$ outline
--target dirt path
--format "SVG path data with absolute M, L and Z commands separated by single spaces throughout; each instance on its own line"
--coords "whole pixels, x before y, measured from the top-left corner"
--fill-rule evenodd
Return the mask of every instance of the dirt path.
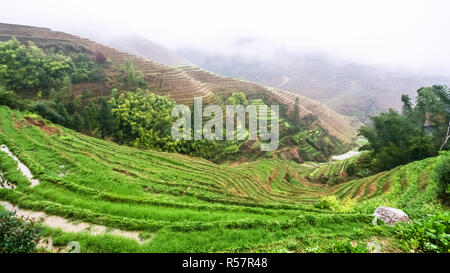
M 127 231 L 116 229 L 109 229 L 105 226 L 92 224 L 83 222 L 78 223 L 74 223 L 64 218 L 57 216 L 48 215 L 44 212 L 39 212 L 21 209 L 6 201 L 0 201 L 0 205 L 4 207 L 6 210 L 14 212 L 19 216 L 42 220 L 43 224 L 51 228 L 59 228 L 65 232 L 87 232 L 93 235 L 106 234 L 121 236 L 128 238 L 134 239 L 142 244 L 149 242 L 154 238 L 154 234 L 148 239 L 142 240 L 139 236 L 139 232 L 135 231 Z M 33 187 L 39 184 L 39 180 L 33 178 L 30 169 L 19 160 L 9 149 L 6 145 L 1 145 L 0 150 L 6 153 L 18 163 L 18 170 L 21 171 L 24 176 L 27 177 Z M 2 181 L 1 186 L 5 188 L 14 188 L 12 187 L 6 187 L 10 184 L 6 184 L 2 176 Z
M 48 215 L 44 212 L 40 212 L 21 209 L 13 205 L 9 202 L 5 201 L 0 201 L 0 205 L 4 207 L 7 211 L 15 212 L 17 216 L 21 216 L 37 220 L 41 220 L 43 224 L 51 228 L 59 228 L 65 232 L 86 232 L 92 235 L 108 234 L 113 235 L 122 236 L 127 238 L 134 239 L 142 244 L 150 242 L 153 238 L 154 234 L 148 239 L 142 240 L 139 236 L 139 232 L 135 231 L 127 231 L 116 229 L 109 229 L 105 226 L 87 223 L 85 222 L 74 223 L 64 218 L 58 216 Z

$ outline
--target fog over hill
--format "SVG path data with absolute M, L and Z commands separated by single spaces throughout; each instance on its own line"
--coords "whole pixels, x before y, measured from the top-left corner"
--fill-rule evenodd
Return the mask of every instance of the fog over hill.
M 190 1 L 173 0 L 148 2 L 130 0 L 123 3 L 103 0 L 93 1 L 69 1 L 44 0 L 40 1 L 6 1 L 0 11 L 0 21 L 7 23 L 42 26 L 89 38 L 127 52 L 148 58 L 167 65 L 193 63 L 217 73 L 250 80 L 294 91 L 321 101 L 342 113 L 355 115 L 366 121 L 367 116 L 390 107 L 399 107 L 400 93 L 414 94 L 418 88 L 425 85 L 449 83 L 450 67 L 450 56 L 447 51 L 450 46 L 450 36 L 445 34 L 450 26 L 449 1 L 402 0 L 394 1 L 382 0 L 369 2 L 354 0 L 338 1 L 291 1 L 287 0 L 271 1 L 244 1 L 232 0 L 219 2 L 206 0 Z M 20 9 L 20 13 L 9 12 Z
M 194 48 L 180 48 L 175 52 L 193 63 L 210 71 L 228 76 L 257 82 L 269 86 L 286 89 L 311 98 L 319 100 L 340 113 L 357 117 L 366 123 L 369 116 L 390 108 L 399 109 L 401 105 L 400 94 L 407 94 L 414 98 L 419 87 L 437 84 L 449 85 L 450 81 L 448 77 L 419 74 L 402 69 L 351 62 L 318 52 L 307 52 L 297 51 L 258 40 L 240 39 L 233 51 L 225 52 L 219 52 L 207 51 Z
M 177 55 L 168 49 L 144 37 L 126 33 L 128 34 L 112 36 L 114 35 L 108 35 L 104 36 L 97 34 L 90 35 L 93 40 L 112 47 L 125 52 L 146 58 L 166 65 L 192 65 L 192 63 L 185 59 Z

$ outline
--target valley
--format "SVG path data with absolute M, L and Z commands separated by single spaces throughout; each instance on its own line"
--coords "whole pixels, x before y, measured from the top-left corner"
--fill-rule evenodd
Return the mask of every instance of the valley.
M 365 79 L 355 80 L 359 73 L 373 73 L 360 67 L 331 68 L 317 60 L 304 60 L 299 63 L 312 70 L 298 73 L 297 68 L 280 62 L 279 71 L 263 72 L 248 81 L 246 71 L 231 76 L 223 66 L 223 76 L 207 70 L 217 70 L 207 62 L 203 68 L 166 50 L 148 40 L 108 41 L 123 51 L 86 38 L 41 27 L 0 23 L 0 210 L 2 219 L 13 228 L 29 230 L 20 234 L 32 237 L 26 249 L 9 243 L 15 231 L 0 233 L 0 252 L 70 252 L 70 245 L 84 253 L 161 253 L 280 252 L 317 253 L 392 252 L 448 252 L 449 142 L 449 89 L 443 85 L 422 86 L 417 92 L 416 104 L 407 95 L 397 98 L 398 91 L 411 83 L 398 86 L 387 79 L 369 76 L 376 94 L 367 94 Z M 273 104 L 280 108 L 276 116 L 264 116 L 258 111 L 255 120 L 277 130 L 276 150 L 265 150 L 261 135 L 250 140 L 251 128 L 244 123 L 251 118 L 244 113 L 243 139 L 233 138 L 239 129 L 232 127 L 230 139 L 202 140 L 205 131 L 199 126 L 184 139 L 176 139 L 172 133 L 175 105 L 183 105 L 191 116 L 183 114 L 183 120 L 198 121 L 201 125 L 212 120 L 212 115 L 196 115 L 194 100 L 218 107 L 222 112 L 228 106 L 252 106 L 272 109 Z M 391 104 L 402 110 L 382 112 Z M 405 213 L 399 221 L 391 211 Z M 261 80 L 267 73 L 274 77 L 271 81 Z M 313 82 L 321 82 L 321 86 L 304 88 Z M 153 54 L 160 56 L 161 63 L 149 58 Z M 306 79 L 306 85 L 297 90 L 298 82 Z M 259 66 L 251 63 L 247 66 L 257 72 Z M 318 73 L 324 66 L 331 74 Z M 285 74 L 281 66 L 294 72 Z
M 412 217 L 421 214 L 436 198 L 438 182 L 432 173 L 435 165 L 449 158 L 448 153 L 365 178 L 329 186 L 307 180 L 308 175 L 316 172 L 316 168 L 305 167 L 292 162 L 273 159 L 265 159 L 238 166 L 218 165 L 205 160 L 174 154 L 150 151 L 143 151 L 86 136 L 52 124 L 47 125 L 56 128 L 57 133 L 50 134 L 33 125 L 19 125 L 27 116 L 2 106 L 0 110 L 0 141 L 8 146 L 40 181 L 39 185 L 30 188 L 30 181 L 16 169 L 17 163 L 5 153 L 0 153 L 1 168 L 7 180 L 18 185 L 15 189 L 0 189 L 0 197 L 22 208 L 65 218 L 71 221 L 108 226 L 107 230 L 120 229 L 139 233 L 139 239 L 155 234 L 151 242 L 140 244 L 136 240 L 119 236 L 112 232 L 94 235 L 87 232 L 68 232 L 52 227 L 45 227 L 45 234 L 53 237 L 54 243 L 64 245 L 71 241 L 79 241 L 83 250 L 89 252 L 198 252 L 249 251 L 259 248 L 273 251 L 279 248 L 305 252 L 308 244 L 320 239 L 322 252 L 336 238 L 343 236 L 357 240 L 366 241 L 374 237 L 392 236 L 393 230 L 388 227 L 381 228 L 371 224 L 371 213 L 380 203 L 404 209 Z M 331 194 L 342 200 L 349 197 L 357 201 L 344 212 L 319 209 L 313 205 L 323 197 Z M 423 176 L 423 170 L 430 170 L 430 175 Z M 63 176 L 61 165 L 65 172 Z

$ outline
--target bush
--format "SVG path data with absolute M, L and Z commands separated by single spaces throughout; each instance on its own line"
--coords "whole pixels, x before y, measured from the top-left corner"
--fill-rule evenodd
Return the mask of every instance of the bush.
M 343 241 L 334 241 L 330 251 L 333 253 L 367 253 L 368 249 L 362 244 L 358 242 L 356 246 L 353 246 L 350 241 L 350 240 L 347 239 Z
M 35 222 L 29 220 L 22 217 L 17 217 L 14 213 L 6 211 L 7 212 L 0 212 L 0 253 L 26 253 L 33 252 L 39 239 L 40 230 L 34 226 Z
M 446 211 L 432 216 L 427 219 L 415 221 L 414 223 L 406 223 L 397 225 L 396 229 L 396 233 L 399 238 L 405 241 L 407 247 L 416 252 L 449 253 L 450 229 L 450 213 Z
M 352 212 L 355 206 L 356 202 L 355 200 L 348 198 L 341 200 L 338 199 L 333 195 L 329 196 L 326 196 L 321 198 L 319 202 L 315 204 L 315 207 L 322 209 L 328 209 L 334 212 L 341 213 L 347 213 Z
M 27 89 L 32 89 L 36 91 L 42 89 L 47 90 L 54 85 L 56 80 L 62 78 L 72 72 L 73 68 L 71 59 L 61 54 L 47 54 L 41 49 L 37 47 L 31 42 L 27 45 L 23 45 L 15 38 L 5 42 L 0 42 L 0 80 L 6 87 L 17 91 Z
M 23 100 L 19 95 L 12 91 L 6 90 L 5 91 L 4 87 L 0 86 L 0 105 L 5 105 L 11 108 L 12 109 L 18 109 L 22 111 L 25 110 L 29 110 L 30 106 L 30 101 L 28 100 Z
M 446 197 L 450 196 L 450 160 L 444 160 L 439 164 L 437 165 L 436 170 L 437 175 L 439 180 L 440 192 Z
M 43 117 L 55 123 L 62 124 L 62 125 L 66 124 L 67 120 L 62 116 L 54 110 L 47 106 L 47 104 L 42 102 L 38 102 L 40 103 L 37 103 L 34 110 Z

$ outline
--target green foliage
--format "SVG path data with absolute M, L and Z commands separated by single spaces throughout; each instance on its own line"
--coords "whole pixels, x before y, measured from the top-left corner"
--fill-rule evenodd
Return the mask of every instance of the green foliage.
M 148 91 L 139 90 L 136 92 L 122 92 L 117 98 L 113 97 L 109 102 L 110 106 L 104 101 L 101 102 L 101 106 L 99 112 L 99 122 L 102 132 L 103 137 L 111 135 L 117 142 L 140 148 L 150 148 L 165 151 L 193 155 L 205 158 L 212 159 L 228 154 L 235 153 L 240 148 L 240 143 L 233 141 L 225 141 L 219 142 L 215 141 L 201 140 L 176 140 L 171 137 L 171 129 L 174 119 L 171 115 L 172 108 L 175 106 L 175 102 L 169 98 L 157 95 Z M 112 116 L 108 116 L 111 111 Z
M 33 252 L 37 243 L 39 239 L 39 235 L 40 229 L 35 227 L 35 223 L 30 219 L 26 219 L 22 217 L 17 217 L 14 213 L 5 211 L 0 211 L 0 253 L 26 253 Z
M 99 115 L 97 105 L 95 104 L 91 101 L 82 109 L 81 114 L 83 118 L 84 122 L 84 130 L 82 131 L 89 132 L 93 132 L 95 129 L 100 127 L 100 124 L 98 118 Z
M 147 87 L 143 74 L 139 71 L 136 70 L 133 63 L 128 61 L 127 61 L 124 66 L 123 71 L 124 75 L 122 79 L 123 87 L 126 91 L 127 90 L 135 91 L 139 89 L 143 89 Z
M 331 252 L 334 253 L 367 253 L 368 251 L 364 244 L 358 242 L 355 247 L 353 246 L 349 239 L 347 239 L 342 241 L 338 240 L 335 240 L 331 248 Z
M 435 155 L 444 141 L 450 117 L 450 93 L 448 88 L 444 86 L 434 86 L 430 87 L 424 87 L 419 89 L 415 108 L 412 104 L 410 99 L 407 95 L 403 95 L 401 99 L 403 103 L 402 115 L 391 109 L 387 112 L 371 118 L 372 122 L 372 127 L 361 127 L 359 134 L 368 140 L 368 144 L 361 148 L 372 151 L 373 160 L 371 170 L 380 171 L 392 168 L 396 166 Z
M 104 67 L 102 62 L 92 58 L 88 58 L 86 54 L 80 53 L 73 57 L 73 63 L 76 68 L 71 74 L 71 78 L 73 83 L 91 82 L 102 82 L 106 81 L 106 75 L 104 71 Z
M 42 116 L 47 119 L 55 123 L 62 124 L 67 124 L 67 117 L 61 115 L 56 111 L 50 107 L 48 103 L 44 102 L 38 102 L 35 107 L 34 110 Z
M 282 145 L 289 145 L 290 140 L 293 140 L 294 144 L 298 145 L 301 156 L 303 160 L 309 160 L 321 162 L 325 161 L 330 155 L 334 154 L 338 154 L 344 152 L 344 147 L 333 137 L 328 134 L 328 132 L 318 126 L 315 126 L 310 129 L 306 130 L 302 129 L 298 126 L 291 126 L 289 131 L 294 133 L 293 138 L 288 136 L 281 141 Z
M 349 198 L 346 198 L 342 200 L 340 200 L 333 195 L 329 195 L 331 196 L 326 196 L 321 198 L 319 202 L 315 204 L 315 207 L 322 209 L 327 209 L 337 213 L 349 213 L 353 211 L 355 207 L 356 203 L 356 201 Z
M 107 100 L 105 98 L 101 98 L 100 101 L 100 108 L 98 112 L 98 123 L 100 127 L 101 135 L 104 138 L 108 136 L 110 136 L 114 133 L 116 129 L 114 117 L 112 112 L 111 107 Z M 92 126 L 92 122 L 90 126 L 91 128 Z
M 0 105 L 5 105 L 11 108 L 22 110 L 29 110 L 31 103 L 29 100 L 23 100 L 19 95 L 12 91 L 6 90 L 4 87 L 0 86 Z
M 86 82 L 97 82 L 106 80 L 103 64 L 96 62 L 94 58 L 90 58 L 84 53 L 76 53 L 68 54 L 73 56 L 67 56 L 61 51 L 57 52 L 53 49 L 45 51 L 37 47 L 31 42 L 27 45 L 22 45 L 15 37 L 10 40 L 5 42 L 0 42 L 0 83 L 15 91 L 32 90 L 36 95 L 40 91 L 44 91 L 45 95 L 53 88 L 60 92 L 63 86 L 68 86 L 67 81 L 75 83 Z M 63 92 L 70 93 L 70 85 L 68 92 L 63 90 Z
M 295 250 L 297 241 L 299 250 L 330 251 L 330 241 L 343 238 L 359 241 L 364 241 L 374 237 L 391 236 L 393 231 L 386 227 L 373 227 L 370 223 L 374 209 L 380 205 L 391 205 L 403 210 L 414 219 L 425 212 L 435 210 L 439 207 L 429 204 L 436 200 L 437 180 L 436 164 L 449 159 L 446 151 L 437 157 L 423 160 L 363 179 L 353 180 L 335 186 L 319 185 L 307 181 L 303 175 L 314 169 L 290 161 L 268 158 L 237 165 L 215 164 L 207 160 L 177 154 L 137 149 L 86 136 L 62 127 L 58 135 L 48 135 L 35 126 L 15 126 L 15 122 L 25 119 L 29 115 L 0 106 L 0 142 L 6 144 L 14 155 L 30 168 L 33 175 L 41 182 L 39 186 L 29 188 L 29 182 L 17 168 L 17 163 L 5 153 L 0 152 L 0 168 L 8 181 L 17 185 L 17 189 L 0 189 L 0 199 L 15 203 L 22 209 L 41 211 L 69 219 L 117 228 L 142 232 L 149 237 L 149 232 L 155 232 L 151 242 L 141 244 L 133 239 L 110 234 L 94 235 L 90 233 L 66 233 L 60 230 L 47 230 L 46 236 L 52 236 L 55 245 L 64 245 L 71 241 L 80 241 L 82 252 L 207 252 L 250 251 Z M 361 184 L 377 183 L 373 193 L 364 191 L 350 213 L 336 213 L 346 206 L 345 197 L 360 192 Z M 337 197 L 326 206 L 336 211 L 315 208 L 314 204 L 331 192 Z M 389 187 L 383 187 L 388 181 Z
M 80 114 L 77 112 L 71 117 L 72 121 L 72 128 L 78 131 L 82 131 L 82 130 L 84 127 L 84 121 Z
M 428 219 L 417 220 L 412 223 L 397 224 L 396 231 L 397 236 L 405 242 L 408 248 L 416 252 L 426 252 L 449 253 L 450 245 L 450 212 L 445 211 L 429 217 Z
M 117 98 L 110 99 L 111 110 L 117 123 L 117 130 L 113 132 L 114 138 L 120 143 L 125 143 L 134 147 L 153 148 L 168 151 L 175 151 L 175 147 L 178 142 L 172 139 L 171 134 L 171 128 L 173 120 L 171 116 L 171 109 L 175 106 L 175 102 L 165 97 L 156 95 L 147 91 L 139 91 L 135 93 L 129 92 L 123 93 Z M 100 118 L 104 115 L 100 110 Z
M 54 54 L 47 56 L 43 50 L 37 47 L 31 41 L 28 46 L 21 45 L 17 38 L 13 38 L 6 42 L 0 42 L 0 83 L 4 84 L 5 86 L 14 90 L 33 89 L 37 91 L 43 89 L 47 90 L 51 87 L 55 85 L 55 81 L 64 77 L 70 73 L 73 69 L 70 58 L 60 54 Z
M 450 160 L 444 160 L 440 162 L 436 168 L 437 178 L 439 182 L 439 186 L 441 195 L 443 195 L 444 198 L 448 198 L 450 195 Z
M 248 103 L 245 93 L 241 92 L 236 92 L 238 93 L 232 93 L 230 97 L 228 97 L 228 104 L 236 106 L 237 105 L 241 105 L 245 107 L 249 104 Z
M 348 176 L 350 177 L 361 178 L 366 177 L 372 174 L 373 174 L 372 169 L 373 169 L 372 162 L 372 157 L 370 153 L 362 153 L 354 160 L 349 160 L 348 164 L 345 166 L 345 170 Z

